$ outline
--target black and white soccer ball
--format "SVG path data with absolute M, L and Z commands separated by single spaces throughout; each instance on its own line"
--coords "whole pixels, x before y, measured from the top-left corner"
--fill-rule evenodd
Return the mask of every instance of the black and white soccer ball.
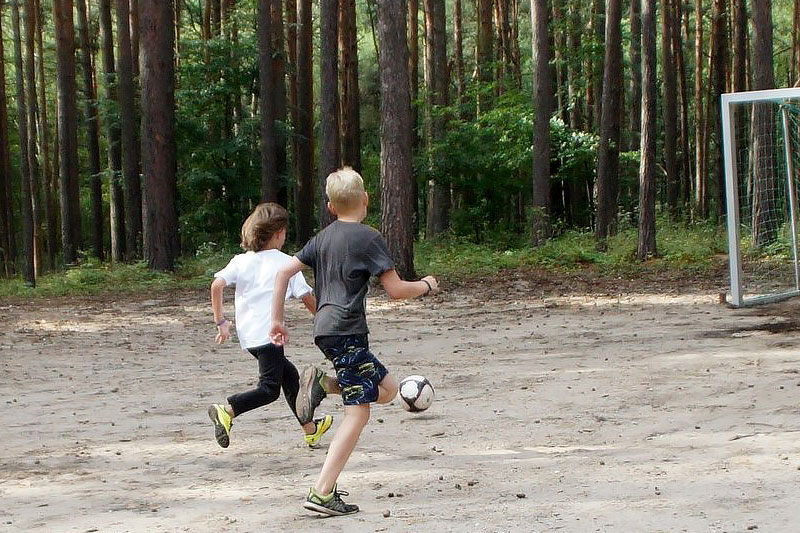
M 400 382 L 399 387 L 400 404 L 406 410 L 412 412 L 420 412 L 429 408 L 435 396 L 434 388 L 428 379 L 419 375 L 412 375 L 405 378 Z

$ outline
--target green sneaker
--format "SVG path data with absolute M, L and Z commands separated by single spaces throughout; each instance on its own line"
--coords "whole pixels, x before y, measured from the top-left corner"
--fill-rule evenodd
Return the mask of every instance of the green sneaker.
M 314 421 L 316 427 L 316 431 L 312 434 L 306 434 L 304 438 L 307 444 L 311 448 L 316 447 L 322 437 L 332 425 L 333 417 L 330 415 L 325 415 L 324 417 L 316 419 Z
M 300 381 L 300 389 L 297 396 L 296 403 L 296 409 L 299 420 L 302 425 L 311 422 L 316 408 L 327 395 L 322 385 L 322 381 L 326 374 L 321 370 L 313 366 L 309 365 L 303 371 Z
M 341 498 L 342 495 L 349 496 L 349 493 L 345 491 L 337 491 L 335 486 L 330 494 L 324 496 L 319 495 L 312 487 L 303 506 L 307 509 L 330 516 L 339 516 L 352 514 L 359 511 L 359 506 L 351 504 L 346 504 Z
M 208 415 L 214 425 L 216 442 L 223 448 L 228 448 L 230 441 L 230 431 L 232 424 L 232 418 L 225 408 L 225 406 L 221 404 L 212 404 L 208 409 Z

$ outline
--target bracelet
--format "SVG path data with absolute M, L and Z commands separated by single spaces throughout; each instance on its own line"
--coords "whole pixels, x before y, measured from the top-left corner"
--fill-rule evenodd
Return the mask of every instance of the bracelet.
M 424 279 L 419 280 L 422 281 L 426 284 L 428 288 L 426 292 L 422 295 L 426 295 L 428 294 L 432 291 L 432 287 L 430 283 L 426 280 Z
M 216 326 L 219 327 L 229 321 L 224 317 L 220 320 L 221 321 L 216 322 Z

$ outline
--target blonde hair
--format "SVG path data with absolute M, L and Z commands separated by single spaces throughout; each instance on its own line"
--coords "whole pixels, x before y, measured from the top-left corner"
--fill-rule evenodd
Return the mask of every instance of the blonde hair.
M 273 236 L 281 230 L 288 227 L 288 213 L 285 208 L 275 203 L 262 203 L 257 206 L 244 222 L 241 231 L 241 247 L 246 250 L 257 252 L 265 249 L 268 243 Z
M 326 193 L 331 204 L 338 210 L 347 210 L 357 207 L 362 200 L 365 192 L 363 180 L 359 173 L 354 170 L 350 167 L 346 166 L 328 175 L 326 182 Z

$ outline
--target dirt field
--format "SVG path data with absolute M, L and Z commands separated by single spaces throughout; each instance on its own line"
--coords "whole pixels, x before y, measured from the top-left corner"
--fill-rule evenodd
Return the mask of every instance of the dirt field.
M 454 531 L 720 532 L 800 530 L 797 508 L 800 479 L 800 322 L 800 301 L 754 310 L 732 310 L 719 305 L 716 290 L 668 290 L 654 282 L 650 291 L 609 284 L 599 290 L 588 281 L 571 288 L 519 278 L 452 289 L 435 297 L 403 304 L 378 295 L 369 302 L 373 349 L 396 376 L 423 373 L 436 385 L 437 398 L 428 412 L 414 416 L 393 405 L 377 408 L 339 484 L 363 510 L 353 517 L 320 519 L 300 506 L 322 463 L 329 436 L 320 450 L 308 450 L 283 400 L 235 420 L 230 449 L 218 448 L 206 412 L 207 405 L 253 384 L 257 364 L 234 344 L 215 347 L 207 294 L 184 293 L 132 299 L 0 303 L 0 391 L 4 405 L 0 463 L 0 531 L 51 532 Z M 294 337 L 287 354 L 297 365 L 325 363 L 310 339 L 311 321 L 296 301 L 288 307 Z M 320 408 L 342 418 L 341 404 L 328 398 Z

